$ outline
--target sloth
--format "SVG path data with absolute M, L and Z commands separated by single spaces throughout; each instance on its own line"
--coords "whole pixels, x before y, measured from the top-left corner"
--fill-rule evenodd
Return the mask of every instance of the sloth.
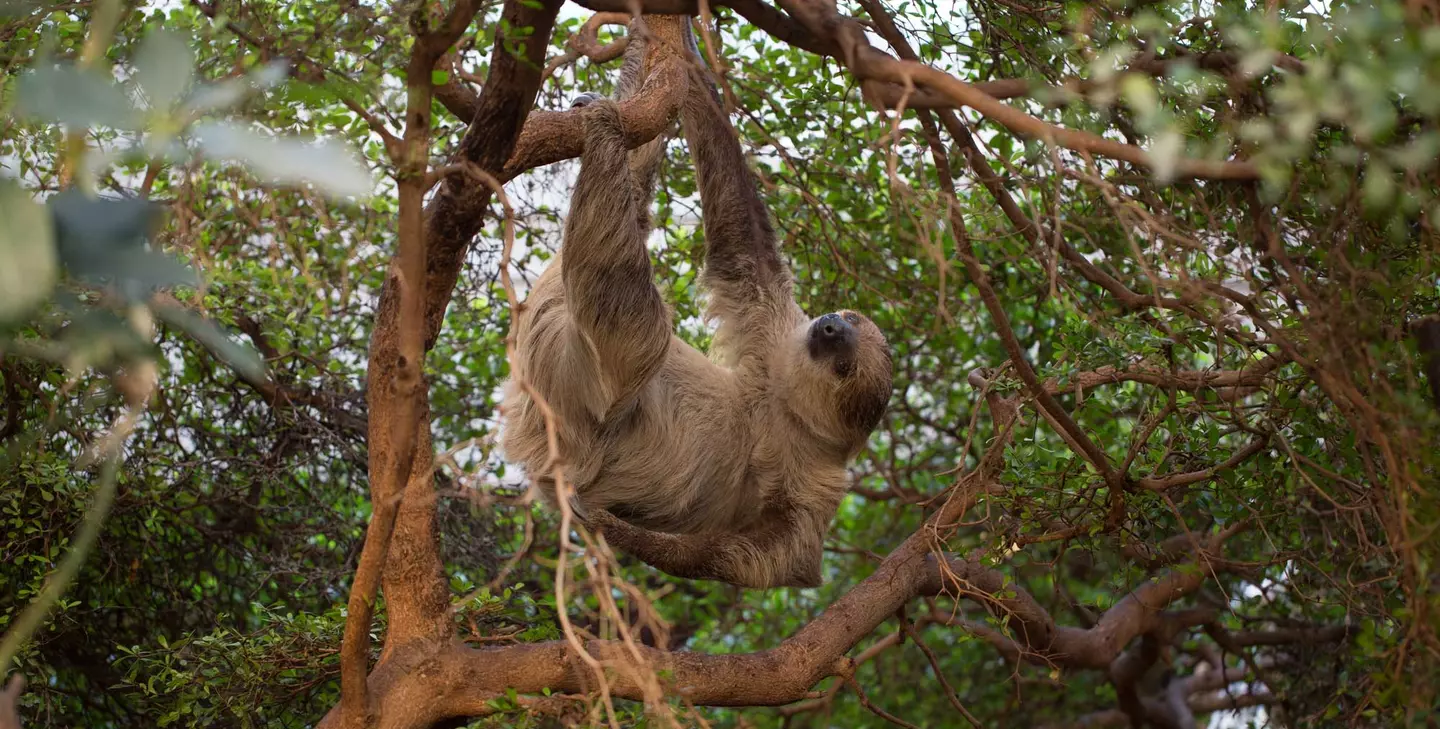
M 671 575 L 757 588 L 820 586 L 823 539 L 848 487 L 847 463 L 862 449 L 886 410 L 892 389 L 892 363 L 886 338 L 871 320 L 856 311 L 840 310 L 810 319 L 794 301 L 792 273 L 782 258 L 769 216 L 713 84 L 693 63 L 680 122 L 694 161 L 701 202 L 705 252 L 700 282 L 708 296 L 706 317 L 718 323 L 708 357 L 673 334 L 672 315 L 654 281 L 646 241 L 651 225 L 648 212 L 664 139 L 628 154 L 617 102 L 588 94 L 576 99 L 586 136 L 560 250 L 535 284 L 515 320 L 516 352 L 529 384 L 549 406 L 565 476 L 576 490 L 570 503 L 578 519 L 619 550 Z M 505 396 L 506 430 L 502 444 L 507 460 L 523 466 L 553 509 L 557 504 L 544 413 L 513 380 Z M 683 33 L 691 54 L 698 56 L 686 22 Z

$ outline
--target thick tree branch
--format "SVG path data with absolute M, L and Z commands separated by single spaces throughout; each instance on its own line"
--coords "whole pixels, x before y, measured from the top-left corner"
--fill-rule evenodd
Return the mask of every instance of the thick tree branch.
M 435 30 L 420 29 L 410 62 L 406 136 L 397 164 L 400 187 L 400 254 L 382 289 L 371 344 L 368 373 L 370 473 L 373 515 L 353 587 L 342 650 L 342 703 L 323 724 L 369 725 L 377 718 L 404 714 L 392 696 L 367 691 L 365 667 L 376 574 L 382 572 L 390 625 L 381 662 L 399 646 L 418 640 L 443 641 L 450 638 L 448 583 L 443 578 L 434 530 L 436 496 L 431 475 L 433 457 L 426 394 L 421 371 L 424 354 L 434 343 L 463 260 L 463 252 L 478 229 L 489 195 L 488 189 L 468 190 L 448 181 L 427 208 L 421 208 L 426 189 L 430 110 L 430 69 L 463 32 L 478 10 L 479 0 L 460 0 Z M 493 50 L 494 83 L 487 84 L 475 121 L 460 146 L 467 159 L 495 168 L 507 159 L 539 86 L 538 68 L 547 44 L 528 44 L 529 58 L 515 59 L 502 39 Z M 510 28 L 531 28 L 539 38 L 548 38 L 560 2 L 552 0 L 547 4 L 508 3 L 502 13 Z
M 1137 636 L 1154 630 L 1167 620 L 1162 609 L 1182 597 L 1192 594 L 1210 577 L 1215 539 L 1211 545 L 1197 555 L 1200 563 L 1171 570 L 1146 582 L 1104 613 L 1092 629 L 1060 628 L 1056 642 L 1055 653 L 1068 658 L 1068 666 L 1102 669 L 1107 668 L 1124 647 Z
M 428 423 L 422 417 L 416 448 L 421 459 L 406 487 L 407 492 L 396 529 L 397 541 L 385 587 L 393 637 L 435 637 L 449 634 L 448 609 L 449 587 L 441 575 L 434 533 L 434 492 L 430 477 L 430 437 Z M 489 188 L 447 177 L 425 210 L 425 294 L 422 333 L 424 351 L 434 346 L 468 247 L 483 221 L 491 194 Z M 492 51 L 491 74 L 481 95 L 477 116 L 460 143 L 460 157 L 484 170 L 498 169 L 508 159 L 536 97 L 546 43 L 526 43 L 526 56 L 518 58 L 509 51 L 509 42 L 499 38 Z M 377 314 L 377 335 L 372 343 L 371 383 L 388 379 L 398 361 L 396 289 L 386 283 Z M 502 9 L 503 28 L 532 29 L 529 38 L 549 38 L 560 0 L 546 0 L 538 5 L 512 0 Z M 377 436 L 375 406 L 371 404 L 372 454 Z
M 688 78 L 685 60 L 668 56 L 661 59 L 637 94 L 619 103 L 628 146 L 633 149 L 659 136 L 674 121 Z M 501 181 L 507 181 L 531 169 L 562 160 L 578 157 L 583 150 L 583 132 L 579 114 L 575 111 L 559 112 L 535 111 L 527 123 L 511 158 L 500 173 Z
M 471 123 L 479 111 L 480 103 L 480 95 L 457 73 L 452 72 L 445 83 L 434 87 L 434 96 L 448 112 L 467 124 Z
M 1105 668 L 1130 639 L 1163 625 L 1170 618 L 1162 612 L 1168 604 L 1196 590 L 1208 574 L 1203 568 L 1173 572 L 1141 586 L 1106 613 L 1092 630 L 1058 627 L 1029 595 L 1017 589 L 998 571 L 965 560 L 950 560 L 942 566 L 928 553 L 928 527 L 920 530 L 885 560 L 877 570 L 801 630 L 772 649 L 748 654 L 715 655 L 642 649 L 642 659 L 669 677 L 669 694 L 701 706 L 779 706 L 804 699 L 812 687 L 826 676 L 846 674 L 852 664 L 844 654 L 914 597 L 945 592 L 965 594 L 991 607 L 1000 604 L 1019 620 L 1019 640 L 1035 642 L 1021 647 L 1032 660 L 1076 667 Z M 433 718 L 482 715 L 493 710 L 487 702 L 509 688 L 522 694 L 550 691 L 581 692 L 590 689 L 587 670 L 576 661 L 563 640 L 547 643 L 475 649 L 457 643 L 441 655 L 436 668 L 420 677 L 400 666 L 377 671 L 371 679 L 389 687 L 392 693 L 417 680 L 435 682 L 444 687 Z M 604 664 L 633 664 L 635 654 L 617 641 L 588 642 L 586 649 Z M 615 697 L 643 699 L 642 687 L 627 680 L 632 670 L 616 670 L 610 688 Z
M 1091 371 L 1076 374 L 1063 383 L 1047 381 L 1044 387 L 1049 393 L 1056 394 L 1091 389 L 1098 386 L 1126 382 L 1136 382 L 1166 388 L 1191 391 L 1210 389 L 1258 387 L 1264 383 L 1268 375 L 1285 363 L 1284 358 L 1272 355 L 1240 370 L 1190 371 L 1172 371 L 1157 367 L 1142 366 L 1124 369 L 1107 366 Z
M 408 62 L 406 123 L 403 140 L 389 143 L 399 189 L 398 249 L 382 291 L 381 309 L 397 312 L 389 317 L 380 316 L 373 331 L 367 374 L 369 409 L 369 444 L 372 515 L 351 589 L 341 649 L 341 725 L 358 729 L 370 723 L 369 713 L 375 710 L 367 690 L 369 636 L 372 615 L 382 576 L 389 578 L 386 593 L 392 600 L 392 636 L 412 625 L 428 625 L 437 618 L 429 604 L 410 605 L 393 587 L 409 581 L 411 562 L 395 562 L 400 569 L 388 569 L 390 545 L 411 483 L 424 503 L 422 512 L 409 511 L 410 521 L 434 519 L 429 424 L 428 386 L 424 383 L 426 280 L 427 247 L 424 208 L 430 142 L 432 93 L 431 72 L 437 60 L 458 40 L 480 9 L 480 0 L 457 0 L 436 29 L 426 28 L 423 11 L 416 9 L 410 20 L 417 36 Z M 408 544 L 408 556 L 428 553 L 437 562 L 433 540 L 428 544 Z M 436 582 L 434 572 L 420 589 Z

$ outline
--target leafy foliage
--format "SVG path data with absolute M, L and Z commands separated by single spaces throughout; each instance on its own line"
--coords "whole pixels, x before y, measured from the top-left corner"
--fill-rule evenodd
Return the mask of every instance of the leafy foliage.
M 1218 575 L 1182 607 L 1215 607 L 1219 617 L 1180 636 L 1169 666 L 1153 671 L 1192 674 L 1208 655 L 1249 672 L 1231 688 L 1271 694 L 1263 710 L 1216 711 L 1230 721 L 1306 726 L 1424 726 L 1440 679 L 1434 627 L 1439 415 L 1428 400 L 1407 322 L 1440 309 L 1435 223 L 1440 142 L 1440 26 L 1415 19 L 1406 3 L 1190 3 L 943 3 L 907 0 L 886 6 L 922 59 L 965 80 L 1029 79 L 1034 92 L 1011 103 L 1051 122 L 1137 143 L 1160 159 L 1247 157 L 1261 168 L 1262 185 L 1160 179 L 979 123 L 976 137 L 1020 208 L 1146 301 L 1173 297 L 1184 306 L 1126 305 L 1043 238 L 1023 235 L 969 173 L 958 178 L 963 221 L 1024 351 L 1086 434 L 1134 481 L 1216 469 L 1181 488 L 1115 490 L 1031 407 L 1004 456 L 1003 489 L 977 506 L 947 548 L 984 556 L 1067 625 L 1084 626 L 1152 576 L 1167 540 L 1249 523 L 1224 549 L 1243 568 Z M 158 395 L 127 449 L 116 502 L 94 555 L 12 669 L 31 678 L 21 711 L 33 726 L 309 726 L 335 701 L 340 610 L 368 518 L 364 365 L 376 298 L 394 242 L 396 205 L 376 122 L 398 127 L 409 36 L 404 13 L 370 4 L 243 2 L 147 5 L 123 12 L 103 58 L 79 62 L 99 5 L 22 6 L 0 13 L 4 81 L 0 123 L 0 411 L 0 631 L 10 625 L 64 555 L 93 488 L 95 469 L 77 462 L 125 401 L 123 371 L 152 356 L 162 365 Z M 651 593 L 677 647 L 720 654 L 765 649 L 815 617 L 905 538 L 997 434 L 969 373 L 999 367 L 1008 356 L 963 264 L 924 131 L 913 111 L 898 122 L 869 106 L 835 61 L 793 49 L 723 10 L 715 33 L 729 86 L 807 310 L 864 309 L 891 338 L 898 377 L 889 415 L 854 468 L 856 485 L 834 522 L 821 589 L 757 591 L 670 579 L 626 560 L 625 576 Z M 494 450 L 509 314 L 496 275 L 502 229 L 492 220 L 473 245 L 428 368 L 441 500 L 437 529 L 457 603 L 456 630 L 476 644 L 554 640 L 554 517 L 519 498 L 524 488 Z M 919 638 L 887 646 L 888 624 L 850 654 L 867 655 L 854 676 L 871 704 L 923 727 L 957 723 L 938 675 L 985 725 L 1062 725 L 1115 708 L 1120 697 L 1104 672 L 1012 663 L 985 637 L 1010 631 L 1003 616 L 940 597 L 913 607 Z M 703 244 L 688 150 L 675 140 L 662 176 L 652 261 L 685 339 L 708 343 L 694 284 Z M 511 181 L 521 280 L 538 272 L 556 248 L 573 162 Z M 714 726 L 882 725 L 850 688 L 821 684 L 822 698 L 800 708 L 699 710 Z M 1080 386 L 1092 373 L 1242 372 L 1275 355 L 1285 360 L 1252 386 L 1184 388 L 1131 379 Z M 562 109 L 578 91 L 609 91 L 615 69 L 581 60 L 549 79 L 536 106 Z M 1212 636 L 1347 626 L 1344 640 L 1216 649 Z M 491 6 L 458 48 L 458 68 L 483 79 L 499 19 Z M 435 104 L 437 165 L 457 144 L 467 122 Z M 540 721 L 513 695 L 477 725 L 518 726 Z M 154 339 L 137 333 L 127 313 L 147 302 L 165 325 Z M 567 5 L 549 55 L 558 55 L 584 16 Z M 994 379 L 1001 394 L 1026 397 L 1012 369 Z M 1233 466 L 1218 466 L 1260 436 L 1265 445 Z M 510 555 L 525 554 L 494 586 Z

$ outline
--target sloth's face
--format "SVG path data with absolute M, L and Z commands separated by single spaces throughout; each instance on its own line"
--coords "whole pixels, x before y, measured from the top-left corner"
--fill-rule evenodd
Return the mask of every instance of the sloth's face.
M 853 311 L 841 310 L 815 318 L 806 325 L 800 337 L 804 349 L 794 376 L 803 382 L 791 383 L 795 390 L 806 394 L 819 407 L 805 408 L 813 426 L 843 442 L 847 449 L 859 449 L 883 415 L 892 391 L 892 367 L 888 344 L 882 332 L 866 317 Z

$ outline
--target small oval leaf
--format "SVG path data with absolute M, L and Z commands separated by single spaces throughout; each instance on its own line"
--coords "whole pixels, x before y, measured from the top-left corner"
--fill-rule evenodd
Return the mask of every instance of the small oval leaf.
M 159 29 L 148 34 L 141 43 L 134 61 L 137 82 L 146 95 L 152 107 L 157 110 L 169 110 L 174 103 L 187 89 L 193 77 L 194 55 L 185 39 L 177 33 L 163 29 Z
M 22 317 L 48 297 L 58 276 L 59 266 L 50 217 L 42 206 L 34 202 L 28 193 L 16 186 L 0 183 L 0 321 L 9 321 Z
M 192 132 L 206 154 L 214 158 L 241 162 L 255 175 L 275 184 L 311 183 L 332 196 L 366 197 L 372 193 L 372 182 L 368 171 L 345 145 L 328 140 L 310 141 L 292 137 L 268 137 L 231 123 L 204 123 L 195 125 Z
M 20 78 L 17 91 L 16 114 L 23 117 L 79 127 L 104 126 L 122 130 L 133 131 L 139 129 L 138 118 L 125 91 L 106 74 L 91 70 L 82 70 L 70 65 L 40 64 Z

